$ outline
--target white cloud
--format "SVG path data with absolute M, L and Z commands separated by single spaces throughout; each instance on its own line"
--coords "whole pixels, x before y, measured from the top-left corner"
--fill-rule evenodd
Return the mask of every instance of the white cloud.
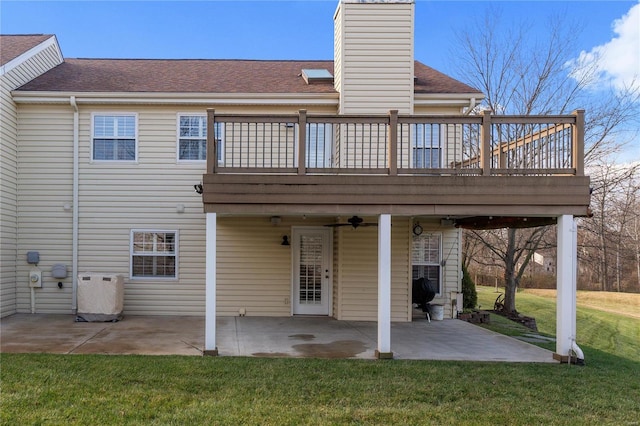
M 595 47 L 589 52 L 582 51 L 579 57 L 572 64 L 574 77 L 584 76 L 584 70 L 594 67 L 598 77 L 598 83 L 608 83 L 619 89 L 633 87 L 637 89 L 640 88 L 640 2 L 632 7 L 623 17 L 614 21 L 612 27 L 616 36 L 607 43 Z

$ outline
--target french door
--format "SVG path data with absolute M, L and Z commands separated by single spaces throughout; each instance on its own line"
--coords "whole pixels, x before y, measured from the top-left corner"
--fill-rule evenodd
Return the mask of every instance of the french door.
M 331 230 L 323 227 L 294 227 L 292 231 L 293 265 L 293 315 L 329 315 L 330 309 L 331 267 Z

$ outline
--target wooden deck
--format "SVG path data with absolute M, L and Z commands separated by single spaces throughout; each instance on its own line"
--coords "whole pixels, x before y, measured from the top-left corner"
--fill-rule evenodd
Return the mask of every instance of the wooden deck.
M 386 116 L 311 116 L 302 111 L 297 115 L 266 115 L 262 116 L 218 115 L 208 110 L 207 172 L 203 177 L 203 202 L 205 211 L 226 214 L 266 214 L 270 215 L 345 214 L 375 215 L 384 213 L 406 216 L 437 216 L 457 218 L 500 216 L 524 218 L 551 218 L 563 215 L 585 216 L 589 214 L 590 181 L 584 174 L 583 112 L 562 116 L 400 116 L 393 110 Z

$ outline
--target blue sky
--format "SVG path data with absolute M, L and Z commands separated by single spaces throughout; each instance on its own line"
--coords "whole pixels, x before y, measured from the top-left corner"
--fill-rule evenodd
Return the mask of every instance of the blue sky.
M 306 59 L 332 59 L 333 41 L 332 19 L 338 0 L 302 1 L 22 1 L 1 0 L 0 5 L 0 32 L 4 34 L 47 33 L 56 34 L 65 57 L 142 58 Z M 499 7 L 506 18 L 531 17 L 531 31 L 543 31 L 545 26 L 536 24 L 536 17 L 546 17 L 558 14 L 571 17 L 581 29 L 579 49 L 587 52 L 610 41 L 615 36 L 612 26 L 614 21 L 624 16 L 639 1 L 442 1 L 416 0 L 415 59 L 447 73 L 451 51 L 451 36 L 464 27 L 474 24 L 475 17 L 482 15 L 488 7 Z
M 333 59 L 333 15 L 339 0 L 275 1 L 145 1 L 58 1 L 0 0 L 0 34 L 56 34 L 65 58 L 211 58 L 234 59 Z M 640 83 L 640 79 L 632 80 L 640 74 L 640 0 L 500 1 L 416 0 L 415 17 L 415 57 L 422 62 L 455 77 L 456 73 L 452 60 L 455 34 L 466 28 L 472 28 L 489 8 L 499 8 L 505 21 L 529 21 L 528 31 L 543 38 L 544 21 L 558 15 L 575 28 L 579 40 L 572 57 L 588 61 L 594 55 L 604 56 L 603 71 L 613 84 Z

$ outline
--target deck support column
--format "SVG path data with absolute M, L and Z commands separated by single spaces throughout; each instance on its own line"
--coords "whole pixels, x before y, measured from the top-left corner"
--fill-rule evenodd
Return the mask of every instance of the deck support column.
M 390 359 L 394 357 L 391 351 L 391 214 L 380 214 L 378 224 L 378 345 L 375 354 L 378 359 Z
M 218 351 L 216 344 L 216 267 L 217 245 L 217 213 L 206 213 L 206 266 L 205 289 L 205 342 L 204 355 L 218 356 Z
M 577 227 L 572 215 L 563 215 L 558 217 L 557 228 L 557 274 L 556 351 L 553 358 L 563 362 L 571 362 L 584 363 L 584 355 L 576 343 L 576 287 L 577 265 Z

